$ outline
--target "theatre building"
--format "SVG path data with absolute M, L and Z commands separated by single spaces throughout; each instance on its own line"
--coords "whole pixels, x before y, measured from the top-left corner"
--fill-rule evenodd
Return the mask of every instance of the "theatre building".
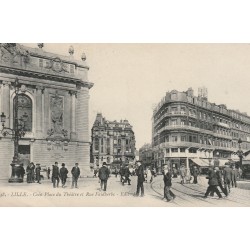
M 165 96 L 153 111 L 152 124 L 153 122 L 152 141 L 155 163 L 156 167 L 160 167 L 167 162 L 173 167 L 179 168 L 182 163 L 188 168 L 193 165 L 197 165 L 203 167 L 213 165 L 215 160 L 219 159 L 220 165 L 224 165 L 227 161 L 239 161 L 239 150 L 246 154 L 250 149 L 250 117 L 245 113 L 229 109 L 223 104 L 219 105 L 209 102 L 207 96 L 207 90 L 204 88 L 199 89 L 199 95 L 195 97 L 191 87 L 187 91 L 181 92 L 174 90 L 167 92 Z
M 39 163 L 43 166 L 48 167 L 56 161 L 60 164 L 63 162 L 70 168 L 75 162 L 79 162 L 79 167 L 84 171 L 89 169 L 90 150 L 89 129 L 88 124 L 89 120 L 89 91 L 93 84 L 88 81 L 88 68 L 84 52 L 81 59 L 77 60 L 74 57 L 74 51 L 73 47 L 69 47 L 69 55 L 65 56 L 46 52 L 43 48 L 43 44 L 38 44 L 38 48 L 31 48 L 18 44 L 0 44 L 0 112 L 6 116 L 5 127 L 13 130 L 14 126 L 16 107 L 18 119 L 22 122 L 22 127 L 26 134 L 19 139 L 18 153 L 20 160 L 25 166 L 30 162 Z M 11 133 L 5 135 L 3 129 L 0 133 L 0 178 L 6 178 L 10 176 L 10 166 L 14 153 L 14 144 Z M 18 97 L 16 106 L 14 105 L 16 96 Z M 15 88 L 15 83 L 18 88 Z

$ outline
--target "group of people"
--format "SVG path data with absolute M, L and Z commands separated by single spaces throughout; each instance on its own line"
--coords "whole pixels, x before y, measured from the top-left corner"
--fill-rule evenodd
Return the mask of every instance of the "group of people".
M 66 187 L 66 183 L 68 176 L 68 170 L 65 166 L 65 163 L 62 163 L 61 167 L 59 170 L 58 162 L 54 162 L 56 163 L 52 166 L 52 178 L 53 188 L 59 187 L 59 183 L 61 179 L 62 186 L 63 188 Z M 80 175 L 80 170 L 78 162 L 77 164 L 76 162 L 74 167 L 73 167 L 71 171 L 72 177 L 72 183 L 71 188 L 78 188 L 78 179 Z
M 37 181 L 37 183 L 41 184 L 41 176 L 40 171 L 41 173 L 41 167 L 39 163 L 36 164 L 36 165 L 32 162 L 27 166 L 26 170 L 27 178 L 27 183 L 35 183 L 33 182 Z
M 209 194 L 210 195 L 213 196 L 215 192 L 219 198 L 220 198 L 221 200 L 222 196 L 218 188 L 219 187 L 226 197 L 229 195 L 231 186 L 232 187 L 237 187 L 237 181 L 238 171 L 233 164 L 232 168 L 228 165 L 227 164 L 223 170 L 222 170 L 217 166 L 210 170 L 207 178 L 209 181 L 208 180 L 208 185 L 209 185 L 203 198 L 207 198 Z
M 65 186 L 66 188 L 66 183 L 68 176 L 68 172 L 69 172 L 64 163 L 61 164 L 61 168 L 59 168 L 58 163 L 59 162 L 55 162 L 55 163 L 52 167 L 52 174 L 51 179 L 54 188 L 59 187 L 60 179 L 61 181 L 63 189 Z M 27 166 L 26 170 L 27 176 L 27 183 L 32 183 L 36 182 L 40 184 L 41 184 L 41 177 L 42 179 L 41 171 L 41 167 L 39 163 L 36 164 L 36 165 L 32 162 Z M 72 177 L 72 188 L 78 188 L 78 184 L 77 184 L 79 176 L 80 176 L 80 169 L 77 162 L 75 165 L 72 169 L 71 171 Z M 51 171 L 49 167 L 47 170 L 47 176 L 49 180 Z

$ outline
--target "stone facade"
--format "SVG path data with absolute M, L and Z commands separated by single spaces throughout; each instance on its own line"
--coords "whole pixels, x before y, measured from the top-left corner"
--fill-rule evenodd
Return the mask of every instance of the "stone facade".
M 79 162 L 79 165 L 83 172 L 89 170 L 90 149 L 89 132 L 89 89 L 94 85 L 88 81 L 88 73 L 89 68 L 84 58 L 80 61 L 74 59 L 72 53 L 68 56 L 64 56 L 46 52 L 41 48 L 30 48 L 17 44 L 0 44 L 0 111 L 5 113 L 7 118 L 5 124 L 6 127 L 13 128 L 13 101 L 15 97 L 13 86 L 13 82 L 17 79 L 20 85 L 18 100 L 18 118 L 25 118 L 26 135 L 19 141 L 19 155 L 25 164 L 31 161 L 42 165 L 48 167 L 56 161 L 60 163 L 64 162 L 70 168 L 75 162 Z M 5 178 L 9 176 L 9 171 L 10 165 L 13 155 L 13 142 L 11 136 L 4 137 L 0 132 L 0 177 Z
M 129 163 L 134 161 L 136 156 L 135 142 L 135 138 L 134 133 L 132 127 L 127 120 L 121 120 L 120 122 L 114 121 L 107 121 L 100 112 L 96 117 L 96 119 L 92 128 L 92 135 L 91 160 L 95 167 L 101 166 L 102 162 L 106 162 L 108 164 L 116 164 L 120 165 Z
M 207 91 L 199 91 L 199 96 L 194 96 L 192 88 L 189 88 L 186 92 L 181 92 L 174 90 L 167 92 L 161 101 L 154 110 L 153 115 L 152 145 L 154 153 L 155 166 L 160 167 L 166 163 L 178 168 L 182 163 L 188 167 L 191 164 L 207 167 L 214 164 L 214 159 L 219 158 L 220 164 L 223 165 L 229 161 L 239 161 L 238 153 L 240 148 L 237 140 L 242 139 L 241 148 L 245 155 L 250 152 L 250 118 L 246 113 L 242 113 L 237 110 L 230 110 L 223 104 L 219 105 L 209 102 L 207 96 Z

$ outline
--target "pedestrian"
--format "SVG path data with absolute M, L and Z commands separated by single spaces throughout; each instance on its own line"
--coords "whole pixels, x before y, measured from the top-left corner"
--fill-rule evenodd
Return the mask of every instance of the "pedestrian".
M 168 166 L 166 164 L 164 167 L 163 173 L 164 189 L 164 195 L 163 200 L 166 199 L 168 203 L 169 202 L 177 197 L 176 196 L 171 190 L 172 182 L 172 174 Z
M 109 177 L 110 173 L 109 168 L 108 170 L 106 162 L 103 162 L 102 166 L 99 170 L 98 176 L 100 180 L 101 184 L 101 189 L 103 189 L 103 191 L 106 191 L 107 187 L 107 181 Z
M 60 179 L 60 173 L 58 165 L 58 161 L 57 163 L 56 161 L 52 168 L 52 176 L 53 188 L 57 188 L 56 187 L 58 188 L 60 180 L 59 177 Z
M 137 187 L 136 196 L 139 196 L 140 190 L 141 192 L 141 197 L 145 196 L 144 195 L 144 186 L 143 184 L 145 180 L 144 173 L 144 168 L 142 164 L 141 165 L 141 161 L 137 161 L 136 166 L 137 164 L 136 169 L 136 174 L 138 178 L 137 179 Z
M 47 170 L 47 178 L 50 179 L 50 174 L 51 170 L 49 166 Z
M 221 200 L 222 196 L 219 191 L 217 187 L 219 184 L 217 176 L 216 171 L 215 169 L 211 169 L 209 173 L 209 176 L 205 178 L 209 179 L 208 185 L 209 183 L 209 185 L 204 196 L 204 198 L 207 198 L 208 194 L 210 194 L 210 192 L 215 192 Z
M 75 165 L 72 169 L 71 171 L 72 177 L 72 184 L 71 188 L 78 188 L 78 179 L 80 175 L 80 171 L 78 163 L 75 163 Z
M 20 166 L 20 176 L 22 179 L 23 180 L 25 174 L 25 170 L 23 165 L 25 164 L 21 163 Z
M 242 170 L 239 166 L 238 172 L 239 180 L 242 178 Z
M 27 183 L 32 183 L 33 181 L 32 180 L 32 176 L 31 163 L 27 166 L 26 170 L 27 178 Z
M 227 190 L 224 186 L 223 188 L 222 174 L 221 171 L 217 165 L 215 168 L 215 169 L 218 181 L 218 184 L 220 185 L 218 185 L 223 193 L 224 193 L 227 198 L 228 195 Z M 214 196 L 214 192 L 213 190 L 210 194 L 210 196 Z
M 151 183 L 153 181 L 151 180 L 152 176 L 151 171 L 148 167 L 146 171 L 147 180 L 146 181 L 147 183 Z
M 173 178 L 177 178 L 178 174 L 178 172 L 176 168 L 176 167 L 173 167 Z
M 232 187 L 235 187 L 236 189 L 237 185 L 237 178 L 238 172 L 236 168 L 235 169 L 235 165 L 233 165 L 232 168 L 232 173 L 231 171 L 232 177 L 232 181 L 231 179 L 232 185 Z
M 33 162 L 31 162 L 31 177 L 33 184 L 35 181 L 35 166 Z
M 193 184 L 198 184 L 197 178 L 200 173 L 198 168 L 196 167 L 198 166 L 194 166 L 193 173 L 192 174 L 194 178 Z
M 181 183 L 181 184 L 185 184 L 186 182 L 186 171 L 187 173 L 185 166 L 182 164 L 180 168 Z
M 155 169 L 153 167 L 151 170 L 151 175 L 152 175 L 150 183 L 151 182 L 152 182 L 154 177 L 156 177 Z
M 125 176 L 125 166 L 121 166 L 120 171 L 120 181 L 123 182 L 125 178 L 124 174 Z
M 226 190 L 227 194 L 231 193 L 230 192 L 230 187 L 232 180 L 232 170 L 229 165 L 225 165 L 224 172 L 223 170 L 224 183 L 224 187 Z
M 114 171 L 115 175 L 116 179 L 117 178 L 118 172 L 118 170 L 116 166 Z
M 62 184 L 63 189 L 65 187 L 67 178 L 68 170 L 65 166 L 65 163 L 62 163 L 62 167 L 60 169 L 60 176 Z
M 132 185 L 130 184 L 131 180 L 129 177 L 131 176 L 131 173 L 127 165 L 125 168 L 124 174 L 124 178 L 122 183 L 124 186 L 124 183 L 128 182 L 128 185 Z
M 36 164 L 35 173 L 36 171 L 36 177 L 37 183 L 41 184 L 40 179 L 41 181 L 41 176 L 40 175 L 41 169 L 40 164 Z

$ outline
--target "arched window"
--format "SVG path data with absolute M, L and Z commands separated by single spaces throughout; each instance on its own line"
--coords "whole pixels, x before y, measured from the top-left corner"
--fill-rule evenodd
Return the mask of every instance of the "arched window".
M 24 128 L 25 131 L 30 132 L 32 131 L 32 101 L 27 95 L 23 94 L 19 94 L 18 97 L 18 119 L 21 119 L 23 124 Z M 13 101 L 14 111 L 15 109 L 15 104 L 16 96 Z M 13 121 L 15 122 L 15 117 L 13 117 Z M 15 112 L 13 112 L 13 116 L 15 116 Z M 13 125 L 15 125 L 14 123 Z

